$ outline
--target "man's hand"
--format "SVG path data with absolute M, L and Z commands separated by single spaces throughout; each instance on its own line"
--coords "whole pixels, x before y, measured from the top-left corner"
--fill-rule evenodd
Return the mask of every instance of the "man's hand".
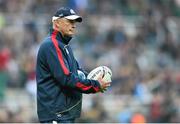
M 107 91 L 107 89 L 111 84 L 111 82 L 107 82 L 103 81 L 102 74 L 98 79 L 99 82 L 101 86 L 101 91 L 99 91 L 103 93 L 106 89 Z

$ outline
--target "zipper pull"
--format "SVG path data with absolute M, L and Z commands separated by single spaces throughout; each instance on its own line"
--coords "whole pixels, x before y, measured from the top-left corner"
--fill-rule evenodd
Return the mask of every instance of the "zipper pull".
M 65 45 L 64 47 L 67 54 L 69 54 L 68 48 L 67 50 L 68 45 Z
M 69 52 L 67 48 L 65 48 L 65 49 L 67 53 L 68 55 L 69 53 Z

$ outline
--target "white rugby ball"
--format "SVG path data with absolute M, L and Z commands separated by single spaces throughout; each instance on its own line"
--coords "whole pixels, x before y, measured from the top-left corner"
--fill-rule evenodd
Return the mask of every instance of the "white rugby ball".
M 101 74 L 102 76 L 103 81 L 108 82 L 112 82 L 111 78 L 112 76 L 112 71 L 106 66 L 100 66 L 94 69 L 88 74 L 87 79 L 91 79 L 96 80 L 98 79 Z

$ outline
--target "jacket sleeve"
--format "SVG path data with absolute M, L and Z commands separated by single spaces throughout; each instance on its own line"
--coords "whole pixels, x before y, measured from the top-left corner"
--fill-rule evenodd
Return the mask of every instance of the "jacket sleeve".
M 62 86 L 72 88 L 77 90 L 83 93 L 95 93 L 100 91 L 101 89 L 99 82 L 95 80 L 83 79 L 80 78 L 75 74 L 69 71 L 69 69 L 67 68 L 65 63 L 64 60 L 62 52 L 60 49 L 56 49 L 55 46 L 51 45 L 50 46 L 50 47 L 45 49 L 47 61 L 48 67 L 50 71 L 51 74 L 58 84 Z
M 88 72 L 82 69 L 76 59 L 76 65 L 77 63 L 78 70 L 82 71 L 85 75 L 87 77 L 88 76 Z

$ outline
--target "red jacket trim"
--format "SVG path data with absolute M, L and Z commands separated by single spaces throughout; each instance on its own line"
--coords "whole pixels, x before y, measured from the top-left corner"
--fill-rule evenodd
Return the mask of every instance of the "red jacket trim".
M 69 71 L 64 62 L 62 53 L 59 47 L 58 46 L 58 42 L 56 38 L 56 37 L 58 33 L 59 32 L 55 30 L 55 32 L 54 30 L 51 36 L 52 41 L 55 47 L 58 57 L 59 62 L 64 72 L 64 74 L 69 75 L 70 72 Z

